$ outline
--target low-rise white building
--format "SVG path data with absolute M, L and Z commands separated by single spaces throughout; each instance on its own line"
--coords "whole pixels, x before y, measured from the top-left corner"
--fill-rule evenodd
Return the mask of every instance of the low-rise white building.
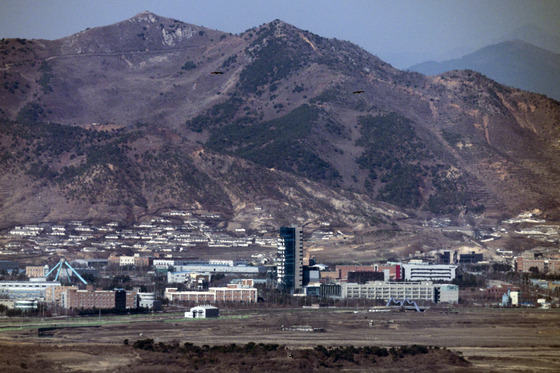
M 189 312 L 185 312 L 185 318 L 215 318 L 219 317 L 219 310 L 217 307 L 209 305 L 199 305 L 201 306 L 192 307 Z

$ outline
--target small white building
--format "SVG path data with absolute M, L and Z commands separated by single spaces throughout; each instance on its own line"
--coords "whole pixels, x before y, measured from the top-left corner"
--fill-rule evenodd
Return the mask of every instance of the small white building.
M 202 305 L 200 306 L 192 307 L 189 312 L 185 312 L 185 318 L 215 318 L 219 317 L 219 310 L 217 307 L 209 305 Z

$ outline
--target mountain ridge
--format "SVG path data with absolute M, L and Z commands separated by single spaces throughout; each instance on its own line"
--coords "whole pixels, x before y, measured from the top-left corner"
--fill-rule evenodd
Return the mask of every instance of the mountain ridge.
M 481 218 L 498 218 L 538 207 L 555 219 L 558 212 L 559 102 L 501 85 L 473 71 L 455 71 L 432 77 L 398 70 L 352 43 L 321 37 L 278 20 L 232 35 L 143 12 L 117 24 L 95 28 L 56 41 L 3 40 L 0 49 L 4 88 L 0 92 L 3 133 L 1 140 L 0 223 L 2 227 L 32 221 L 82 218 L 132 221 L 138 216 L 164 208 L 214 208 L 234 219 L 276 224 L 325 218 L 347 225 L 384 225 L 412 216 L 420 219 L 443 215 L 465 222 Z M 56 54 L 62 50 L 76 52 L 71 55 Z
M 411 66 L 410 70 L 429 75 L 437 75 L 447 71 L 463 69 L 475 70 L 503 84 L 543 94 L 555 99 L 560 100 L 560 61 L 560 55 L 541 48 L 521 40 L 510 40 L 482 48 L 461 58 L 439 62 L 431 61 Z

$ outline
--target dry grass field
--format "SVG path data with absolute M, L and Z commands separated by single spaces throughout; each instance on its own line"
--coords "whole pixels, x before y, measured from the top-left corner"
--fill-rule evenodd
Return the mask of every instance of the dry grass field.
M 230 311 L 213 320 L 189 320 L 181 318 L 181 314 L 162 314 L 138 316 L 102 317 L 100 326 L 97 318 L 87 319 L 89 326 L 81 319 L 71 319 L 41 336 L 38 332 L 41 321 L 25 323 L 0 322 L 4 328 L 0 333 L 0 371 L 149 371 L 158 368 L 169 370 L 193 369 L 194 365 L 186 365 L 184 358 L 177 354 L 133 349 L 132 344 L 137 340 L 153 339 L 155 344 L 183 345 L 186 341 L 198 346 L 246 345 L 250 342 L 286 346 L 281 352 L 264 356 L 267 362 L 264 366 L 261 358 L 235 354 L 238 365 L 226 365 L 233 371 L 300 369 L 328 370 L 334 367 L 290 363 L 302 351 L 312 351 L 317 346 L 378 346 L 385 347 L 409 345 L 440 346 L 463 356 L 470 365 L 455 362 L 442 352 L 401 359 L 377 358 L 376 370 L 385 370 L 448 371 L 560 371 L 560 311 L 509 309 L 431 309 L 424 313 L 394 311 L 374 313 L 341 309 L 283 309 Z M 282 326 L 291 327 L 295 325 L 305 325 L 324 330 L 319 332 L 282 330 Z M 372 369 L 362 362 L 359 366 L 340 365 L 335 367 L 360 371 Z M 291 359 L 286 358 L 286 351 L 296 351 Z M 195 365 L 211 371 L 212 365 Z M 130 345 L 122 344 L 126 338 Z

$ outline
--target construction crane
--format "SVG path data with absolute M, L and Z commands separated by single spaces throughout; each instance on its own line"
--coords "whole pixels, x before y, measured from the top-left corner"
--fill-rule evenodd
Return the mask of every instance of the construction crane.
M 59 262 L 47 273 L 46 277 L 48 277 L 54 270 L 58 268 L 54 281 L 58 281 L 59 276 L 63 268 L 63 266 L 66 273 L 67 277 L 71 277 L 71 273 L 74 273 L 83 283 L 87 285 L 87 283 L 73 267 L 67 262 L 65 258 L 61 258 Z M 69 274 L 68 269 L 72 270 Z

